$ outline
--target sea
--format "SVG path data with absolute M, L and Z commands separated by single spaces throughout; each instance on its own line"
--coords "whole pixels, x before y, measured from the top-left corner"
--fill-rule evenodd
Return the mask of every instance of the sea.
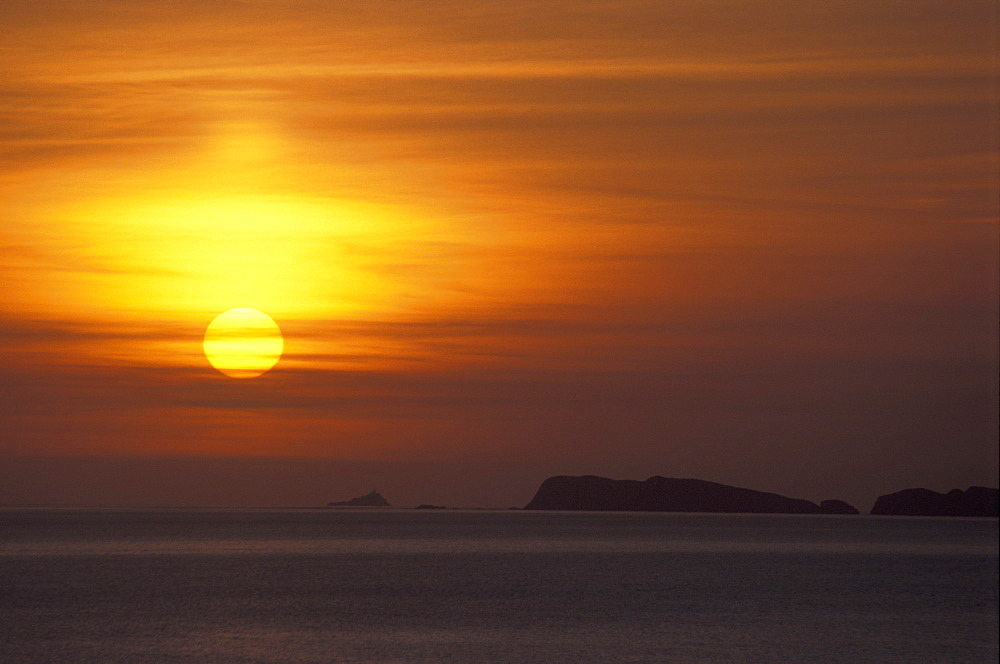
M 94 509 L 9 508 L 0 510 L 0 663 L 232 662 L 287 663 L 581 663 L 656 662 L 701 663 L 996 663 L 998 655 L 998 520 L 990 519 L 849 516 L 370 509 Z

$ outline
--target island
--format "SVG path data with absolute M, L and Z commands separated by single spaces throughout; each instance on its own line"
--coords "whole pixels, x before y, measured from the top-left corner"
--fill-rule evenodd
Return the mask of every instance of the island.
M 986 487 L 972 486 L 966 490 L 954 489 L 945 494 L 924 488 L 912 488 L 881 496 L 877 500 L 870 513 L 874 515 L 921 516 L 999 517 L 1000 513 L 998 509 L 998 489 Z
M 844 501 L 828 500 L 819 505 L 810 501 L 695 479 L 682 479 L 653 476 L 644 481 L 632 480 L 617 480 L 590 475 L 584 476 L 557 476 L 548 478 L 542 483 L 533 499 L 525 506 L 525 510 L 639 511 L 738 513 L 831 514 L 859 514 L 858 510 Z
M 334 502 L 328 502 L 327 507 L 390 507 L 389 502 L 374 489 L 369 493 L 346 501 Z

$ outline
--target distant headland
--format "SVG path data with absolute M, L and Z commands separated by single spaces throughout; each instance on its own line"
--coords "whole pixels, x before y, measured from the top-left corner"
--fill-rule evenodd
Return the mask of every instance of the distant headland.
M 830 500 L 818 505 L 810 501 L 695 479 L 679 479 L 654 476 L 644 481 L 630 480 L 616 480 L 595 476 L 555 476 L 547 479 L 542 483 L 533 499 L 525 506 L 525 510 L 655 511 L 735 513 L 834 514 L 859 514 L 858 510 L 843 501 Z
M 653 476 L 644 481 L 632 480 L 617 480 L 590 475 L 586 476 L 558 476 L 546 478 L 524 510 L 643 511 L 794 514 L 860 514 L 859 510 L 844 501 L 832 499 L 817 504 L 807 500 L 695 479 L 682 479 Z M 943 494 L 925 489 L 909 489 L 880 497 L 870 513 L 876 515 L 904 515 L 997 517 L 998 513 L 998 490 L 984 487 L 971 487 L 966 491 L 956 490 Z
M 870 513 L 874 515 L 927 516 L 996 517 L 1000 514 L 1000 490 L 993 488 L 973 486 L 964 491 L 956 488 L 944 494 L 923 488 L 912 488 L 881 496 L 877 500 Z

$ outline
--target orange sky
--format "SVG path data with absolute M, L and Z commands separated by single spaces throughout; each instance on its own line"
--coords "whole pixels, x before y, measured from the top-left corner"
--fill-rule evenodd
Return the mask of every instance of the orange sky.
M 0 334 L 5 350 L 0 383 L 0 503 L 223 503 L 318 504 L 380 487 L 394 503 L 524 504 L 541 478 L 554 474 L 697 477 L 817 500 L 834 497 L 865 503 L 903 487 L 997 486 L 998 154 L 997 11 L 993 0 L 838 3 L 730 0 L 661 2 L 435 2 L 12 0 L 0 11 Z M 271 314 L 285 333 L 285 355 L 273 371 L 248 381 L 229 380 L 208 366 L 199 344 L 213 316 L 236 306 Z

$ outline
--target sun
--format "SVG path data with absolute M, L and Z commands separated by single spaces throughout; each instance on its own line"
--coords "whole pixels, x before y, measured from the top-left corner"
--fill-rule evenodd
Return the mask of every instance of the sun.
M 218 314 L 206 328 L 203 343 L 205 356 L 213 367 L 225 375 L 234 378 L 253 378 L 270 370 L 279 360 L 283 352 L 284 342 L 280 328 L 270 316 L 258 310 L 250 308 L 235 308 Z

